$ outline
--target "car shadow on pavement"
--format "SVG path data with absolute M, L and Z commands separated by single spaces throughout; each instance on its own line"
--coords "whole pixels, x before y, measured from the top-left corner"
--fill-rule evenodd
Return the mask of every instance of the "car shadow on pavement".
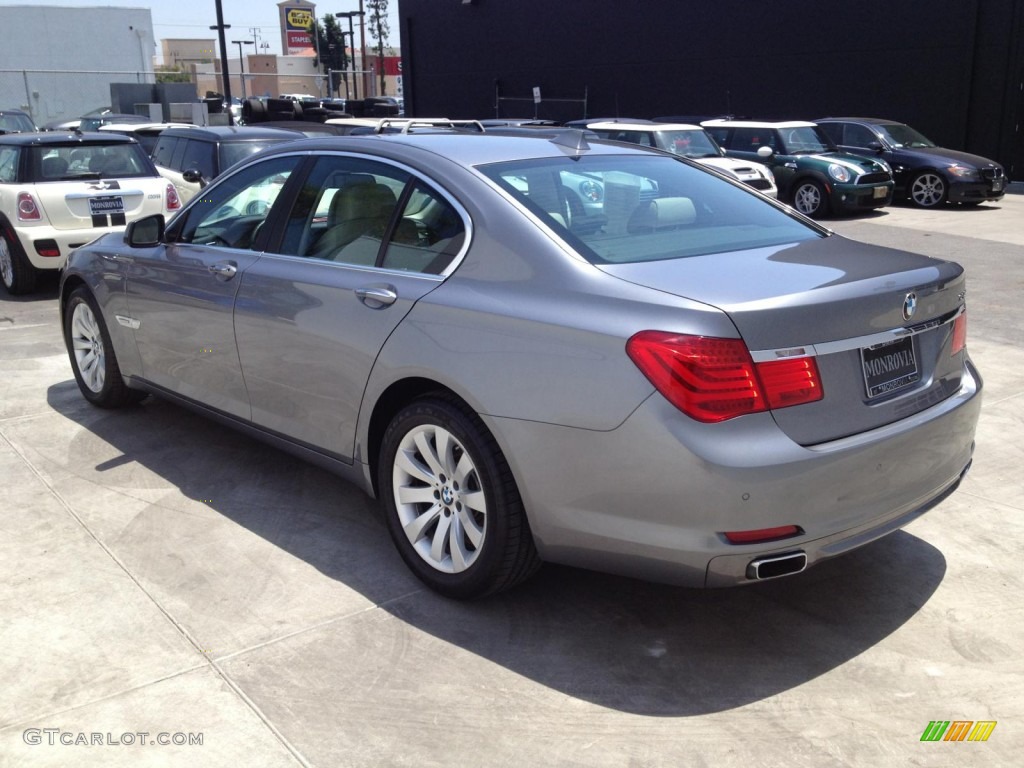
M 273 567 L 228 549 L 225 563 L 210 564 L 220 554 L 198 546 L 221 516 L 358 593 L 406 625 L 565 695 L 627 713 L 657 716 L 697 716 L 743 706 L 800 686 L 866 652 L 911 619 L 941 584 L 947 567 L 942 554 L 923 540 L 902 531 L 798 576 L 742 588 L 710 591 L 678 588 L 547 564 L 532 580 L 507 593 L 468 603 L 447 600 L 421 587 L 399 560 L 373 502 L 352 486 L 330 474 L 169 403 L 149 397 L 141 406 L 113 412 L 92 408 L 79 397 L 73 380 L 49 388 L 48 401 L 53 409 L 82 428 L 55 456 L 78 456 L 72 470 L 84 487 L 113 486 L 128 494 L 142 467 L 211 511 L 203 516 L 160 507 L 163 534 L 155 541 L 129 537 L 122 531 L 93 532 L 129 568 L 146 569 L 148 563 L 173 557 L 183 573 L 174 584 L 202 583 L 204 594 L 179 591 L 173 595 L 172 618 L 197 636 L 202 610 L 188 608 L 189 601 L 204 600 L 230 612 L 217 579 L 223 572 L 247 572 L 260 584 L 259 569 Z M 325 697 L 336 696 L 337 675 L 351 675 L 351 661 L 332 649 L 318 673 Z M 161 599 L 160 571 L 141 575 L 155 599 Z M 282 579 L 298 598 L 307 588 L 308 575 Z M 87 502 L 65 491 L 65 502 L 76 510 Z M 332 624 L 333 632 L 345 633 L 347 624 Z M 95 463 L 88 456 L 108 456 Z

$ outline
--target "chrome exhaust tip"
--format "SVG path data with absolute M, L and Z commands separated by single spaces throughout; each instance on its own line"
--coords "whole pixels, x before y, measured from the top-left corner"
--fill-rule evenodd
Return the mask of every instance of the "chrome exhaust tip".
M 799 573 L 807 568 L 807 554 L 801 551 L 762 558 L 751 561 L 748 565 L 746 571 L 746 577 L 751 580 L 765 580 Z

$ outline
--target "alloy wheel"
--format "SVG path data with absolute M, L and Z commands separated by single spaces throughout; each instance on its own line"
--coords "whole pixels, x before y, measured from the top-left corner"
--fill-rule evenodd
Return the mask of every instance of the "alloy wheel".
M 423 424 L 413 428 L 402 438 L 393 463 L 392 488 L 400 525 L 409 542 L 420 558 L 437 571 L 453 574 L 463 572 L 472 567 L 480 555 L 486 531 L 488 509 L 478 470 L 473 458 L 458 439 L 444 427 L 433 424 Z
M 75 361 L 84 383 L 94 393 L 101 393 L 105 383 L 106 365 L 104 344 L 100 328 L 90 307 L 84 302 L 76 305 L 73 311 L 71 326 L 71 341 Z
M 910 196 L 913 203 L 926 208 L 938 206 L 945 201 L 946 185 L 942 177 L 934 173 L 923 173 L 915 178 L 911 185 Z

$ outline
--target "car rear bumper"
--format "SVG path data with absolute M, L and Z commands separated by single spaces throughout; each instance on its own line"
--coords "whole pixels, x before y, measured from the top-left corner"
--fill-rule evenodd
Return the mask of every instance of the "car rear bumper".
M 779 430 L 770 414 L 757 414 L 710 426 L 689 421 L 657 394 L 647 399 L 617 430 L 598 432 L 504 419 L 486 419 L 511 459 L 541 557 L 546 560 L 689 586 L 727 586 L 755 581 L 748 568 L 753 560 L 801 551 L 808 565 L 859 547 L 908 523 L 953 490 L 971 462 L 983 382 L 970 364 L 955 395 L 905 420 L 860 435 L 809 448 L 795 444 Z M 724 532 L 758 530 L 788 525 L 800 526 L 803 535 L 767 543 L 735 545 L 726 540 Z
M 30 263 L 37 269 L 46 270 L 62 269 L 66 263 L 68 255 L 74 250 L 109 232 L 123 230 L 123 227 L 61 230 L 48 226 L 36 226 L 32 227 L 15 227 L 14 230 Z M 59 256 L 44 256 L 39 252 L 55 246 L 59 251 Z

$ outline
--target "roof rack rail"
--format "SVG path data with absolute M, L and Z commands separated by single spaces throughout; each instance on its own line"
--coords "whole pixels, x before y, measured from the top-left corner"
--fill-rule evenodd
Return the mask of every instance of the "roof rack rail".
M 445 118 L 404 118 L 391 118 L 381 119 L 374 130 L 378 135 L 390 129 L 406 134 L 417 128 L 440 128 L 467 129 L 480 133 L 484 133 L 484 127 L 476 120 L 453 120 Z

